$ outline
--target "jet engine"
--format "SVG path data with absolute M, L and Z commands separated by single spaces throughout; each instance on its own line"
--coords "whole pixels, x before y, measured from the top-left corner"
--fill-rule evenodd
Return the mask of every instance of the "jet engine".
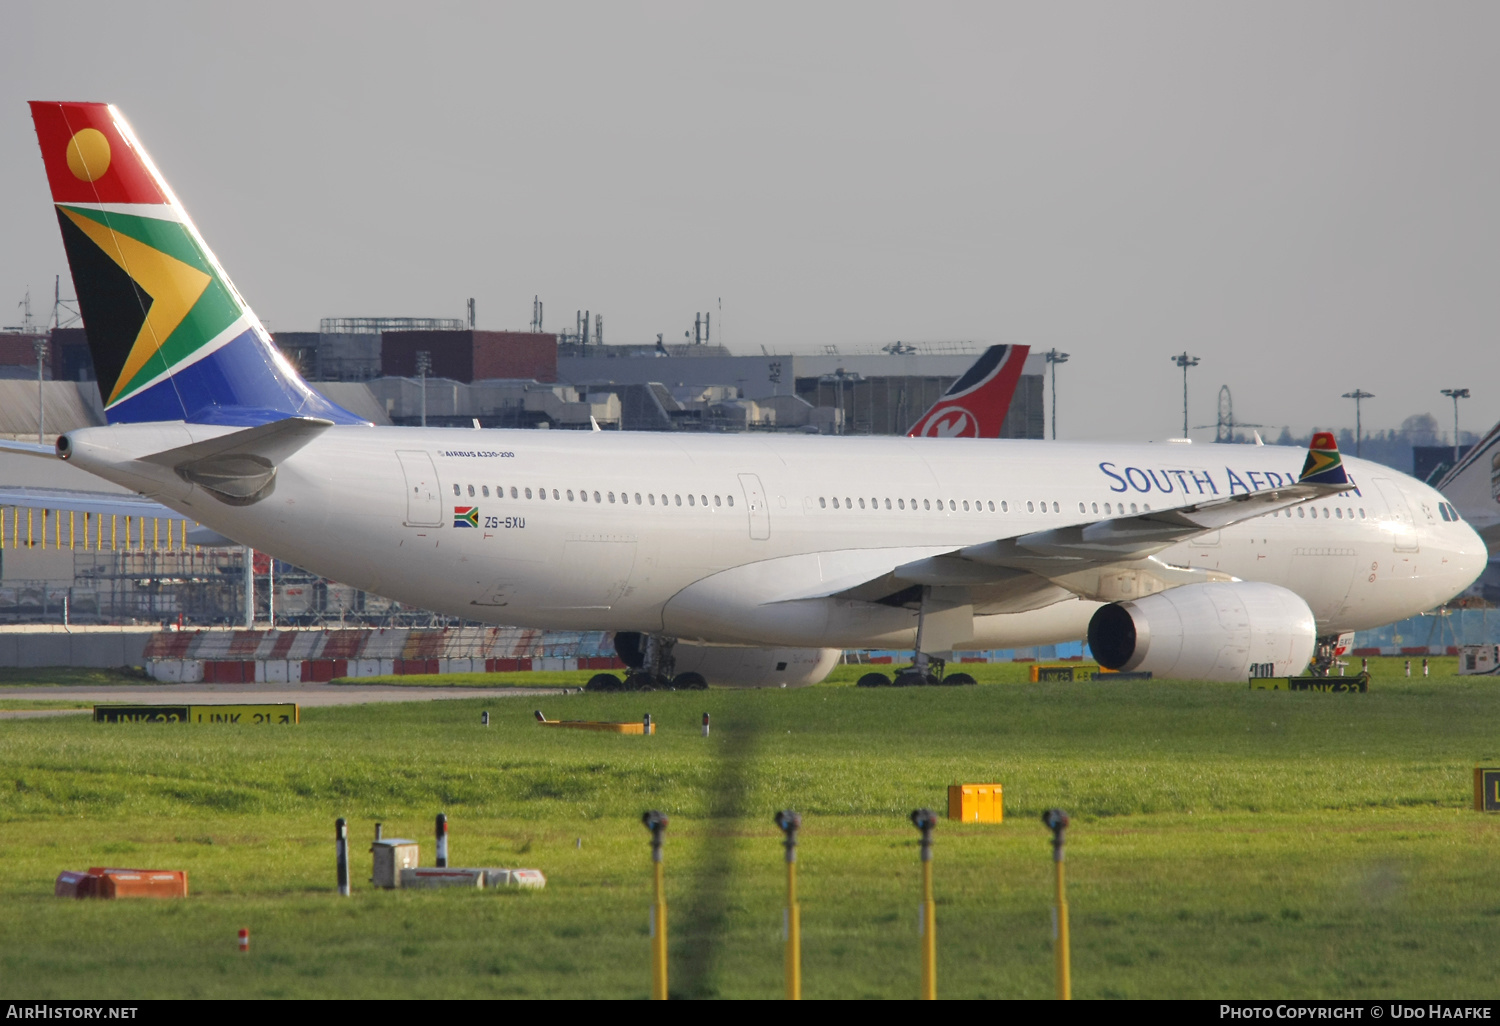
M 669 648 L 675 674 L 698 673 L 711 685 L 730 687 L 800 687 L 818 683 L 827 677 L 840 658 L 843 650 L 830 648 L 771 648 L 707 645 L 675 640 Z M 637 670 L 645 665 L 648 647 L 646 636 L 635 632 L 618 632 L 615 637 L 616 652 L 627 666 Z
M 1088 627 L 1088 641 L 1094 657 L 1107 669 L 1151 672 L 1155 677 L 1242 682 L 1251 677 L 1291 676 L 1302 672 L 1313 655 L 1316 643 L 1316 621 L 1306 602 L 1294 592 L 1276 585 L 1254 582 L 1190 584 L 1136 600 L 1107 604 L 1095 612 Z

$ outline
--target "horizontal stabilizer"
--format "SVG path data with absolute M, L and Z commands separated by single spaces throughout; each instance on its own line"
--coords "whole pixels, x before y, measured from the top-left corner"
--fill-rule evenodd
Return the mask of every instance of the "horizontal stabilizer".
M 51 458 L 57 458 L 57 452 L 54 446 L 36 443 L 8 440 L 0 440 L 0 453 L 4 453 Z
M 277 466 L 332 425 L 332 420 L 298 417 L 279 420 L 143 457 L 140 461 L 170 468 L 185 480 L 201 487 L 230 505 L 250 505 L 272 493 Z
M 183 515 L 140 495 L 27 486 L 0 487 L 0 506 L 11 506 L 23 508 L 62 510 L 88 514 L 162 518 L 160 519 L 186 519 Z

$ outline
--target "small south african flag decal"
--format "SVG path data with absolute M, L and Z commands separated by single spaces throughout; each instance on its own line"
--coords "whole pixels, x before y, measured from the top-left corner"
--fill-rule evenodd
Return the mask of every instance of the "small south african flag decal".
M 476 506 L 455 506 L 453 514 L 453 527 L 458 528 L 478 528 L 479 524 L 478 510 Z

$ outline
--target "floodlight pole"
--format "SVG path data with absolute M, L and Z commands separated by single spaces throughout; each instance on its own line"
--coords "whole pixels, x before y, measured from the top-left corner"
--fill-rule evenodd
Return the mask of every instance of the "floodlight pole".
M 1052 408 L 1051 413 L 1053 440 L 1057 440 L 1056 377 L 1057 371 L 1057 365 L 1068 361 L 1070 354 L 1066 353 L 1061 353 L 1054 347 L 1045 356 L 1046 361 L 1050 368 Z
M 1183 370 L 1183 394 L 1184 416 L 1183 438 L 1187 438 L 1189 430 L 1188 403 L 1188 377 L 1187 372 L 1189 368 L 1197 366 L 1200 362 L 1200 358 L 1190 355 L 1185 351 L 1180 354 L 1169 358 Z
M 421 384 L 421 426 L 425 428 L 427 424 L 427 377 L 431 370 L 431 353 L 426 350 L 421 350 L 416 353 L 416 365 Z
M 1466 388 L 1457 388 L 1455 389 L 1442 389 L 1441 394 L 1449 397 L 1453 400 L 1454 412 L 1454 465 L 1456 466 L 1460 458 L 1458 400 L 1470 397 L 1470 390 Z
M 822 375 L 819 380 L 820 384 L 836 384 L 836 406 L 839 416 L 839 421 L 835 433 L 839 435 L 845 434 L 844 397 L 844 386 L 846 382 L 853 386 L 863 381 L 862 375 L 857 372 L 848 372 L 842 367 L 838 367 L 833 373 Z
M 1356 456 L 1361 455 L 1362 429 L 1360 404 L 1363 399 L 1376 397 L 1375 395 L 1357 387 L 1354 391 L 1343 393 L 1341 397 L 1355 400 L 1356 406 Z
M 38 444 L 44 444 L 44 424 L 45 420 L 44 407 L 44 364 L 48 350 L 48 341 L 46 337 L 39 337 L 34 340 L 34 349 L 37 360 L 38 372 Z

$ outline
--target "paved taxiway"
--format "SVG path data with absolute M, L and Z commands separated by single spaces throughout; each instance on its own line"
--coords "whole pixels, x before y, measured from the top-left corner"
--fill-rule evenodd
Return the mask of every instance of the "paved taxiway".
M 269 702 L 295 702 L 304 707 L 482 698 L 519 698 L 562 695 L 572 688 L 463 688 L 305 684 L 286 685 L 264 684 L 251 685 L 167 684 L 160 685 L 97 687 L 0 687 L 0 700 L 77 701 L 105 704 L 239 704 Z M 40 715 L 65 715 L 90 712 L 86 710 L 0 710 L 0 718 L 31 718 Z

